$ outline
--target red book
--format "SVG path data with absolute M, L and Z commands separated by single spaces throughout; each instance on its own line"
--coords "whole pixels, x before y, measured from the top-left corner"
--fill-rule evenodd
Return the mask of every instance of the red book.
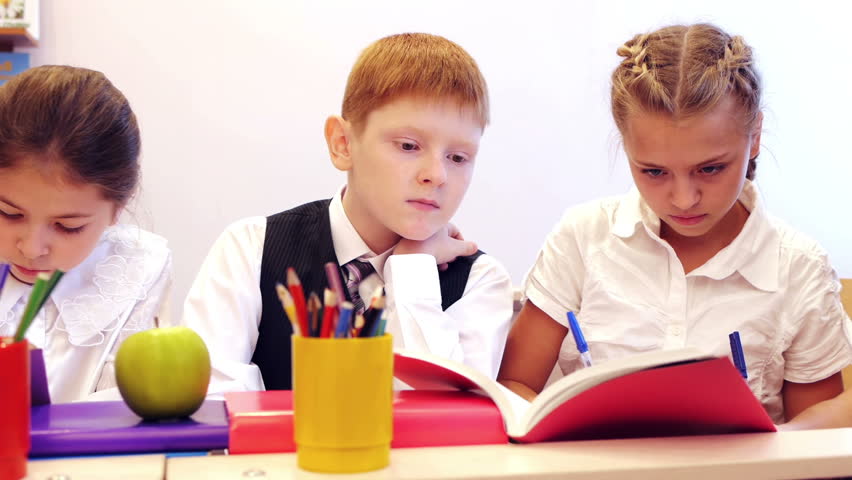
M 416 390 L 395 392 L 393 447 L 445 446 L 515 442 L 527 443 L 548 441 L 776 431 L 775 426 L 738 371 L 727 357 L 716 358 L 691 348 L 650 352 L 598 364 L 572 373 L 550 385 L 532 402 L 528 402 L 484 375 L 466 366 L 434 355 L 395 351 L 394 376 Z M 296 451 L 293 441 L 292 392 L 288 391 L 229 393 L 225 395 L 230 423 L 230 453 L 251 453 Z
M 576 371 L 551 384 L 532 402 L 528 402 L 484 375 L 464 365 L 434 355 L 395 351 L 394 376 L 415 389 L 428 390 L 452 389 L 475 390 L 492 399 L 501 412 L 508 436 L 515 442 L 526 443 L 546 441 L 751 432 L 771 432 L 776 430 L 772 421 L 743 378 L 727 357 L 715 358 L 693 348 L 649 352 L 613 360 Z
M 507 438 L 500 413 L 494 403 L 488 398 L 471 392 L 453 391 L 408 391 L 395 392 L 392 448 L 507 443 Z M 293 427 L 292 391 L 264 391 L 260 392 L 234 392 L 224 394 L 229 420 L 229 454 L 288 452 L 294 452 Z

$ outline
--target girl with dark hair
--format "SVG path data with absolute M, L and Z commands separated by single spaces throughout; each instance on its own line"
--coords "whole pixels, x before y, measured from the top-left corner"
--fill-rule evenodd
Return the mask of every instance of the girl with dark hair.
M 86 399 L 97 391 L 113 389 L 97 397 L 116 395 L 113 356 L 122 340 L 134 332 L 153 327 L 164 306 L 171 279 L 171 254 L 163 238 L 129 225 L 118 225 L 118 218 L 137 188 L 139 176 L 140 135 L 136 119 L 125 96 L 100 72 L 65 66 L 44 66 L 25 71 L 0 88 L 0 260 L 11 265 L 10 275 L 0 296 L 0 336 L 11 335 L 21 317 L 32 284 L 39 273 L 66 272 L 26 334 L 30 343 L 44 351 L 50 392 L 53 402 L 65 402 Z

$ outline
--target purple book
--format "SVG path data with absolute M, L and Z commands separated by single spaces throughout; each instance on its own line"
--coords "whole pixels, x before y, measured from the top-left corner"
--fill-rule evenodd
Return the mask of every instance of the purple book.
M 101 454 L 187 451 L 225 449 L 228 445 L 228 426 L 224 400 L 206 400 L 199 410 L 188 419 L 158 422 L 144 421 L 130 410 L 123 401 L 69 403 L 34 406 L 31 410 L 31 446 L 30 457 Z
M 42 349 L 34 349 L 30 351 L 31 391 L 31 406 L 47 405 L 51 403 L 47 380 L 45 363 Z

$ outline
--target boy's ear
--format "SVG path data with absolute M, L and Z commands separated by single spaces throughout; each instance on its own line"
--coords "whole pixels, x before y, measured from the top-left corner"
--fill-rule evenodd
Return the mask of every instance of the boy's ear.
M 351 124 L 339 115 L 334 115 L 327 118 L 324 132 L 330 157 L 333 164 L 336 168 L 342 171 L 349 171 L 352 167 L 350 138 L 351 132 Z

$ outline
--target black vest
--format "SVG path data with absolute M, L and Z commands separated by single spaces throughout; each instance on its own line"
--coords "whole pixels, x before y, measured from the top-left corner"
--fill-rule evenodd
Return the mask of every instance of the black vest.
M 337 263 L 331 232 L 328 208 L 331 200 L 322 200 L 303 205 L 268 217 L 261 264 L 260 287 L 262 298 L 262 314 L 258 329 L 258 337 L 252 360 L 259 368 L 267 390 L 288 390 L 292 388 L 291 353 L 291 326 L 285 315 L 275 290 L 276 283 L 286 283 L 286 268 L 293 267 L 300 278 L 306 298 L 312 291 L 321 296 L 328 284 L 323 266 L 329 262 Z M 464 291 L 472 264 L 483 252 L 478 252 L 472 256 L 462 257 L 451 263 L 447 270 L 439 273 L 443 310 L 447 308 L 460 299 Z M 345 286 L 345 280 L 341 275 L 341 283 Z

